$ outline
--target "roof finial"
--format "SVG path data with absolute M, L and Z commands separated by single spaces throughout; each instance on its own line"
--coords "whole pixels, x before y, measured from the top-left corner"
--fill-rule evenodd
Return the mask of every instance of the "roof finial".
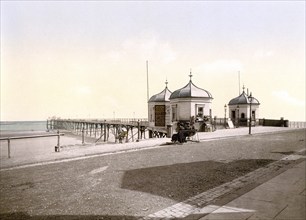
M 166 85 L 166 89 L 167 87 L 167 83 L 168 85 L 167 77 L 165 83 Z
M 192 75 L 193 77 L 192 72 L 190 68 L 190 73 L 189 78 L 190 76 L 190 80 L 191 82 Z
M 243 87 L 243 93 L 245 89 L 245 88 L 244 84 Z

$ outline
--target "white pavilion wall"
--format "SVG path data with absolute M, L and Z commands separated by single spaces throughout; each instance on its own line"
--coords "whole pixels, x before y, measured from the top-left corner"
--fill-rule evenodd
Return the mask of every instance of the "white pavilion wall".
M 190 118 L 191 111 L 190 107 L 190 103 L 186 102 L 179 102 L 178 105 L 178 120 L 189 120 Z
M 208 116 L 210 115 L 211 104 L 211 100 L 209 99 L 205 100 L 201 99 L 194 99 L 190 98 L 188 99 L 181 99 L 171 100 L 171 104 L 172 106 L 176 106 L 177 114 L 177 120 L 191 120 L 189 119 L 193 116 L 196 116 L 198 107 L 203 107 L 203 115 Z
M 207 100 L 203 101 L 199 100 L 192 100 L 190 104 L 191 113 L 190 117 L 192 116 L 196 116 L 198 113 L 198 107 L 203 107 L 203 115 L 205 116 L 209 116 L 210 114 L 210 110 L 212 106 L 212 105 L 211 101 Z
M 238 112 L 237 107 L 238 105 L 233 105 L 229 106 L 229 110 L 228 115 L 230 119 L 232 115 L 232 113 L 230 112 L 235 111 L 236 119 L 238 118 L 243 118 L 241 117 L 243 113 L 245 114 L 245 118 L 249 119 L 250 115 L 250 105 L 248 104 L 242 104 L 244 105 L 239 105 L 239 117 L 238 116 Z M 255 118 L 258 119 L 259 119 L 259 105 L 252 105 L 252 111 L 255 111 Z

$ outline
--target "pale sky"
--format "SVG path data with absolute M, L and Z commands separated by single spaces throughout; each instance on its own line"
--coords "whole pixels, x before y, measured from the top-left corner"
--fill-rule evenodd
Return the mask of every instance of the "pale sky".
M 292 121 L 305 121 L 305 1 L 135 1 L 1 1 L 1 121 L 12 120 L 43 120 L 53 116 L 64 118 L 147 118 L 147 92 L 146 59 L 149 63 L 149 96 L 160 93 L 165 87 L 165 80 L 169 82 L 168 87 L 172 92 L 188 84 L 190 68 L 192 71 L 194 84 L 209 91 L 214 96 L 212 115 L 224 118 L 224 105 L 239 95 L 238 71 L 240 71 L 240 86 L 245 85 L 260 102 L 260 118 L 278 119 L 283 117 Z

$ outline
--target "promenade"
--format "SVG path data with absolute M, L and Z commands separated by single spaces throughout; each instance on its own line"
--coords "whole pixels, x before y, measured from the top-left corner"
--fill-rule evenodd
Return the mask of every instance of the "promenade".
M 268 166 L 259 169 L 239 178 L 202 193 L 185 201 L 178 203 L 157 212 L 144 217 L 138 217 L 134 219 L 173 219 L 230 220 L 248 220 L 255 219 L 270 220 L 274 219 L 283 220 L 304 220 L 306 216 L 306 209 L 305 172 L 306 168 L 305 155 L 305 147 L 297 152 L 293 152 L 287 155 Z M 61 141 L 65 145 L 60 152 L 54 152 L 54 145 L 43 149 L 37 148 L 35 156 L 26 153 L 20 149 L 21 146 L 32 147 L 37 147 L 36 145 L 48 143 L 52 142 L 56 143 L 56 139 L 47 139 L 41 140 L 31 146 L 27 145 L 17 146 L 21 143 L 15 143 L 19 150 L 12 151 L 12 158 L 8 159 L 5 154 L 5 144 L 1 143 L 1 171 L 6 171 L 38 166 L 93 158 L 103 155 L 121 153 L 132 151 L 138 151 L 153 148 L 162 148 L 170 144 L 171 138 L 166 138 L 141 140 L 138 142 L 134 142 L 119 144 L 101 144 L 97 145 L 88 143 L 84 145 L 81 144 L 79 139 L 75 137 L 66 135 Z M 206 133 L 199 133 L 193 137 L 193 141 L 197 141 L 201 142 L 231 139 L 249 135 L 248 128 L 242 128 L 218 130 L 214 132 Z M 252 136 L 258 136 L 273 133 L 287 132 L 296 129 L 275 127 L 252 127 Z M 300 142 L 306 143 L 306 131 L 304 128 L 305 134 L 304 139 L 299 139 Z M 290 165 L 286 165 L 285 161 L 290 161 Z M 194 206 L 189 204 L 199 204 Z
M 11 141 L 11 158 L 8 157 L 7 141 L 1 141 L 0 150 L 0 169 L 19 166 L 56 161 L 59 162 L 62 160 L 71 159 L 80 159 L 87 157 L 103 154 L 121 152 L 144 149 L 154 147 L 162 147 L 160 146 L 171 142 L 171 138 L 160 138 L 142 139 L 137 142 L 121 143 L 123 144 L 115 143 L 101 143 L 95 144 L 92 139 L 87 138 L 84 146 L 82 143 L 81 137 L 75 135 L 67 134 L 59 139 L 62 147 L 60 152 L 55 152 L 55 146 L 57 143 L 57 137 L 30 139 L 17 140 Z M 249 135 L 249 131 L 247 127 L 240 127 L 242 128 L 228 129 L 222 129 L 211 132 L 199 132 L 191 139 L 194 141 L 210 141 L 218 139 L 235 138 L 242 136 Z M 265 127 L 260 126 L 256 127 L 252 127 L 252 135 L 256 135 L 265 134 L 273 132 L 282 132 L 291 130 L 295 130 L 295 128 L 274 127 Z M 27 135 L 31 135 L 29 132 Z

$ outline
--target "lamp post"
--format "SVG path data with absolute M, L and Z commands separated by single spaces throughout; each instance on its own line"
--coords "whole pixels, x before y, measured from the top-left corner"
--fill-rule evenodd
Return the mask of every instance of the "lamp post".
M 239 127 L 239 104 L 237 107 L 237 113 L 238 111 L 237 118 L 237 127 Z
M 250 96 L 248 97 L 250 105 L 250 109 L 249 124 L 249 135 L 251 135 L 251 131 L 252 117 L 252 108 L 251 110 L 252 105 L 252 101 L 253 97 L 252 98 L 252 94 L 250 91 Z
M 225 103 L 224 108 L 225 112 L 224 119 L 224 125 L 226 128 L 226 117 L 227 105 Z

